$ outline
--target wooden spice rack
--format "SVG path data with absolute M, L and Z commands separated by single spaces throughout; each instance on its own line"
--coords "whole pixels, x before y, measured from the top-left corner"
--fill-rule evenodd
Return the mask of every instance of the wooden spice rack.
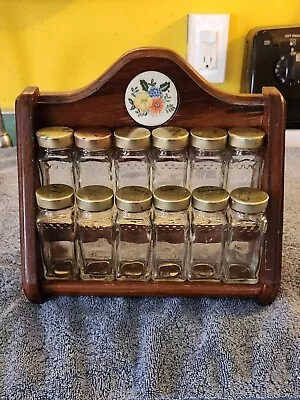
M 273 301 L 279 290 L 281 271 L 282 244 L 285 120 L 285 102 L 279 91 L 272 87 L 264 88 L 262 94 L 248 95 L 231 95 L 218 90 L 207 82 L 180 57 L 170 50 L 155 48 L 133 50 L 122 57 L 98 79 L 86 87 L 72 92 L 60 93 L 40 92 L 38 87 L 27 87 L 16 100 L 17 143 L 18 159 L 22 278 L 25 293 L 30 301 L 41 303 L 49 296 L 64 295 L 129 296 L 179 296 L 248 297 L 255 298 L 259 304 L 267 304 Z M 43 271 L 35 222 L 36 216 L 35 189 L 40 186 L 36 163 L 37 145 L 35 135 L 36 130 L 46 126 L 68 126 L 75 128 L 103 126 L 113 129 L 125 126 L 136 126 L 137 124 L 130 116 L 124 104 L 125 91 L 130 81 L 137 75 L 145 71 L 158 71 L 168 76 L 174 83 L 177 89 L 179 100 L 178 107 L 171 121 L 172 125 L 190 129 L 196 126 L 215 126 L 223 128 L 242 126 L 262 128 L 267 135 L 262 189 L 269 193 L 270 199 L 267 211 L 268 227 L 266 242 L 259 277 L 259 283 L 254 285 L 204 282 L 131 282 L 115 281 L 106 283 L 97 281 L 46 281 L 43 277 Z

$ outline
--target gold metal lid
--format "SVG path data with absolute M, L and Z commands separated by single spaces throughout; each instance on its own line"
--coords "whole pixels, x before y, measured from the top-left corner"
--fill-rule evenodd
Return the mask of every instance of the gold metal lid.
M 138 186 L 126 186 L 128 187 L 123 187 L 116 191 L 116 207 L 124 211 L 131 212 L 139 212 L 151 209 L 152 201 L 152 192 L 148 189 L 144 187 Z
M 267 193 L 259 189 L 246 187 L 241 187 L 243 188 L 238 188 L 234 190 L 230 193 L 230 207 L 234 210 L 243 213 L 253 214 L 265 211 L 267 207 L 268 203 L 269 197 Z
M 52 149 L 62 149 L 70 147 L 73 145 L 73 133 L 74 133 L 72 129 L 68 127 L 58 126 L 52 126 L 50 127 L 46 127 L 39 130 L 36 133 L 37 140 L 40 147 Z
M 247 127 L 239 127 L 235 128 L 230 128 L 228 131 L 228 144 L 233 147 L 243 149 L 256 149 L 262 146 L 264 140 L 265 132 L 259 129 Z
M 114 198 L 113 191 L 108 187 L 100 185 L 90 185 L 81 188 L 77 190 L 76 197 L 76 201 L 78 208 L 87 211 L 93 212 L 97 212 L 104 211 L 111 208 L 113 206 Z
M 180 150 L 186 147 L 188 143 L 189 133 L 186 129 L 177 127 L 164 126 L 166 127 L 160 127 L 153 130 L 152 133 L 153 146 L 165 150 Z
M 110 148 L 111 144 L 112 133 L 110 129 L 106 128 L 98 127 L 100 128 L 85 128 L 79 129 L 74 132 L 75 143 L 77 147 L 89 150 L 98 150 Z
M 42 186 L 36 190 L 36 200 L 39 207 L 51 210 L 57 210 L 66 208 L 72 206 L 74 202 L 74 195 L 73 188 L 67 185 L 61 184 L 49 184 L 51 185 Z
M 226 147 L 227 137 L 227 133 L 224 129 L 212 127 L 208 127 L 200 128 L 202 127 L 192 128 L 191 132 L 191 146 L 204 150 L 222 150 Z
M 126 127 L 120 128 L 115 130 L 114 135 L 115 139 L 115 143 L 117 147 L 129 150 L 142 150 L 147 148 L 150 146 L 151 132 L 147 128 L 141 127 Z
M 189 190 L 183 187 L 179 186 L 169 185 L 165 185 L 167 186 L 162 186 L 156 189 L 154 193 L 154 203 L 155 207 L 161 210 L 166 211 L 181 211 L 187 209 L 189 206 L 191 194 Z
M 223 210 L 227 207 L 229 198 L 229 194 L 226 190 L 219 187 L 213 186 L 203 186 L 194 189 L 192 193 L 192 201 L 193 207 L 199 210 L 209 212 L 215 212 Z

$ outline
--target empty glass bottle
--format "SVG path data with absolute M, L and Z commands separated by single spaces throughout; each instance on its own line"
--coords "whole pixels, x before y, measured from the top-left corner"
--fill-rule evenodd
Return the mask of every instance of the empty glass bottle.
M 190 199 L 190 193 L 188 189 L 176 186 L 167 185 L 156 189 L 154 193 L 154 203 L 155 207 L 154 224 L 154 235 L 153 258 L 152 278 L 155 280 L 174 280 L 181 281 L 186 279 L 186 270 L 188 263 L 189 233 L 189 223 L 188 210 Z
M 113 188 L 112 159 L 111 140 L 112 132 L 106 128 L 86 128 L 75 131 L 74 135 L 76 147 L 76 188 L 92 185 L 101 185 Z
M 224 189 L 213 186 L 205 186 L 194 189 L 192 196 L 192 202 L 193 208 L 191 214 L 190 264 L 188 270 L 188 280 L 221 280 L 221 269 L 224 250 L 227 231 L 227 219 L 226 212 L 229 196 L 228 192 Z
M 73 279 L 77 277 L 77 267 L 75 258 L 74 243 L 74 209 L 73 204 L 74 200 L 73 189 L 69 186 L 61 184 L 53 184 L 38 188 L 36 192 L 36 200 L 39 207 L 39 211 L 36 222 L 38 231 L 45 276 L 46 279 Z
M 229 160 L 227 178 L 225 182 L 225 187 L 228 192 L 240 187 L 250 187 L 259 188 L 261 183 L 263 164 L 263 145 L 265 133 L 262 130 L 253 128 L 231 128 L 228 132 L 228 156 Z
M 117 129 L 114 133 L 116 149 L 115 154 L 115 165 L 116 185 L 116 189 L 126 186 L 138 186 L 150 188 L 150 173 L 151 169 L 150 160 L 150 144 L 151 134 L 148 129 L 141 127 L 126 127 Z
M 189 178 L 189 187 L 191 191 L 200 186 L 212 186 L 223 187 L 227 163 L 226 158 L 226 150 L 225 152 L 227 137 L 227 132 L 220 128 L 195 128 L 191 130 L 191 144 L 189 152 L 190 159 Z
M 117 219 L 116 220 L 116 266 L 117 270 L 116 275 L 118 280 L 139 280 L 144 281 L 149 279 L 150 275 L 151 254 L 152 232 L 152 219 L 151 215 L 152 193 L 149 189 L 137 186 L 131 186 L 119 189 L 116 193 Z
M 78 209 L 77 222 L 77 256 L 80 269 L 80 274 L 82 279 L 91 280 L 109 280 L 113 279 L 114 273 L 114 222 L 113 203 L 114 199 L 113 192 L 111 188 L 99 185 L 90 185 L 79 189 L 76 194 L 76 200 Z
M 261 190 L 254 188 L 238 188 L 231 192 L 230 197 L 230 207 L 228 211 L 229 225 L 229 233 L 225 249 L 224 278 L 225 282 L 234 283 L 245 283 L 254 284 L 258 282 L 259 271 L 267 226 L 267 221 L 265 213 L 269 198 L 268 194 Z
M 73 158 L 73 132 L 72 128 L 57 126 L 48 127 L 38 130 L 36 134 L 37 140 L 39 146 L 38 159 L 38 163 L 41 185 L 56 184 L 65 184 L 74 187 Z
M 188 166 L 187 147 L 189 135 L 188 131 L 182 128 L 165 126 L 157 128 L 152 131 L 152 142 L 153 146 L 152 153 L 152 187 L 153 191 L 160 186 L 168 185 L 187 186 L 187 170 Z

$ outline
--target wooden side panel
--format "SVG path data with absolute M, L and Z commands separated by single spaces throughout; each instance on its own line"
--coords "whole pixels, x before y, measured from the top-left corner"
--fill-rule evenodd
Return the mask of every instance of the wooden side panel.
M 279 290 L 281 277 L 282 250 L 283 212 L 284 184 L 284 165 L 285 143 L 285 101 L 279 91 L 275 88 L 263 88 L 263 93 L 267 100 L 267 112 L 264 121 L 263 127 L 268 134 L 268 143 L 265 160 L 266 165 L 265 178 L 263 184 L 270 197 L 267 213 L 268 221 L 268 231 L 265 249 L 265 258 L 264 267 L 261 272 L 260 279 L 262 287 L 258 300 L 261 304 L 269 304 L 274 300 Z
M 35 191 L 37 182 L 35 156 L 35 136 L 34 138 L 36 115 L 36 107 L 38 95 L 38 88 L 34 87 L 29 87 L 17 98 L 16 103 L 17 148 L 18 162 L 19 205 L 20 231 L 21 256 L 23 288 L 28 299 L 33 302 L 41 302 L 43 297 L 40 285 L 42 269 L 37 244 L 35 221 L 36 216 L 35 195 Z

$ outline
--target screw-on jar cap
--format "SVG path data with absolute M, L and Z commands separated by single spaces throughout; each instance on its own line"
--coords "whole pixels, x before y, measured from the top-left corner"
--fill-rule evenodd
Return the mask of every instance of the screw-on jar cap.
M 123 187 L 116 191 L 116 207 L 124 211 L 131 212 L 138 212 L 145 211 L 150 209 L 152 204 L 152 192 L 148 189 L 144 187 L 138 186 L 126 186 L 128 187 Z
M 70 127 L 54 126 L 46 127 L 39 130 L 36 133 L 37 140 L 40 147 L 52 149 L 62 149 L 70 147 L 73 145 L 73 131 Z
M 233 147 L 241 149 L 246 149 L 250 150 L 252 149 L 256 149 L 262 146 L 264 140 L 265 132 L 259 129 L 247 127 L 238 127 L 236 128 L 230 128 L 228 131 L 228 144 Z
M 267 193 L 259 189 L 246 187 L 241 187 L 243 188 L 238 188 L 233 190 L 230 194 L 230 207 L 234 210 L 243 213 L 253 214 L 265 211 L 267 207 L 268 203 L 269 197 Z
M 81 188 L 77 190 L 76 196 L 76 200 L 78 208 L 87 211 L 93 212 L 97 212 L 104 211 L 111 208 L 113 205 L 114 198 L 112 189 L 108 187 L 100 185 L 90 185 Z
M 229 193 L 224 189 L 214 186 L 203 186 L 197 188 L 193 190 L 192 195 L 192 201 L 193 207 L 199 210 L 207 212 L 215 212 L 223 210 L 227 207 L 229 198 Z
M 42 186 L 36 190 L 36 199 L 38 206 L 45 209 L 54 210 L 58 210 L 66 208 L 72 206 L 74 202 L 74 195 L 73 188 L 67 185 L 61 184 L 49 184 L 51 185 Z
M 226 147 L 227 137 L 227 133 L 224 129 L 212 127 L 207 127 L 201 128 L 198 127 L 191 130 L 191 146 L 204 150 L 222 150 Z
M 117 147 L 129 150 L 142 150 L 148 148 L 150 145 L 151 132 L 147 128 L 139 127 L 126 127 L 120 128 L 115 130 L 114 135 L 115 139 L 115 143 Z
M 181 211 L 187 209 L 189 206 L 191 194 L 189 190 L 185 188 L 180 186 L 166 185 L 167 186 L 162 186 L 156 189 L 154 193 L 154 202 L 155 208 L 165 211 Z
M 185 129 L 178 127 L 174 127 L 166 126 L 157 128 L 152 131 L 153 146 L 165 150 L 180 150 L 185 148 L 188 144 L 189 132 Z
M 77 147 L 89 150 L 97 150 L 106 149 L 111 146 L 111 141 L 112 133 L 110 129 L 106 128 L 100 128 L 83 128 L 78 130 L 74 132 L 75 143 Z

